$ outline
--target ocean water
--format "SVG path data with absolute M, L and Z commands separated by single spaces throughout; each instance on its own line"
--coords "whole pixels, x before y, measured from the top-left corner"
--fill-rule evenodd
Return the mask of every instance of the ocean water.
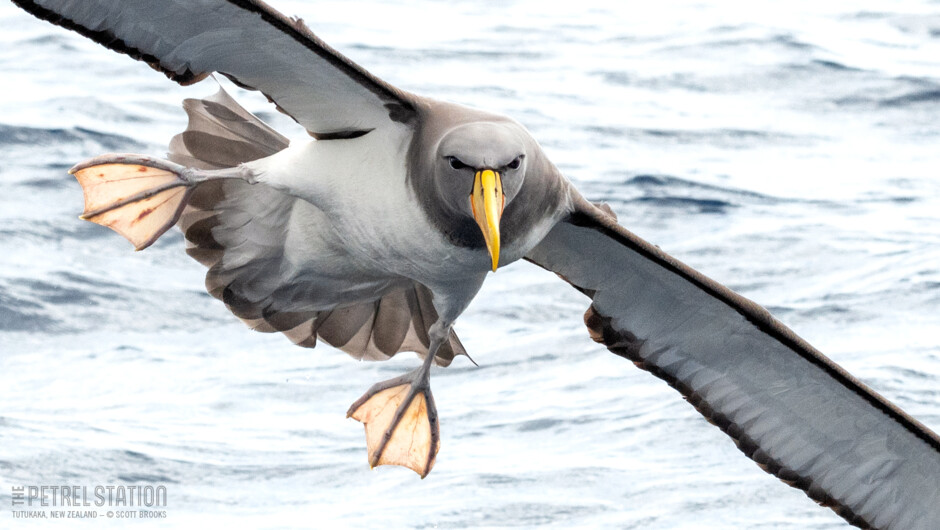
M 479 368 L 462 358 L 431 376 L 441 419 L 442 445 L 435 469 L 425 480 L 402 468 L 368 469 L 361 424 L 345 418 L 347 406 L 372 384 L 418 365 L 407 353 L 385 363 L 359 363 L 323 344 L 312 350 L 296 348 L 281 336 L 252 333 L 203 291 L 203 268 L 184 254 L 182 237 L 175 230 L 141 254 L 107 229 L 78 220 L 82 191 L 65 170 L 79 160 L 113 150 L 163 155 L 168 139 L 186 126 L 180 100 L 213 93 L 214 81 L 182 89 L 147 67 L 3 4 L 0 8 L 0 426 L 0 528 L 44 525 L 12 518 L 12 486 L 165 484 L 169 499 L 159 526 L 243 524 L 253 527 L 455 527 L 614 526 L 624 528 L 844 528 L 841 518 L 760 470 L 664 383 L 591 342 L 580 319 L 588 301 L 554 276 L 522 262 L 493 274 L 456 328 Z M 555 162 L 590 199 L 609 202 L 625 226 L 680 259 L 761 304 L 816 347 L 936 431 L 940 422 L 940 1 L 705 1 L 545 3 L 533 0 L 454 2 L 275 2 L 286 14 L 299 15 L 325 40 L 374 73 L 406 90 L 510 114 L 529 128 Z M 256 94 L 232 90 L 242 103 L 291 137 L 303 133 Z

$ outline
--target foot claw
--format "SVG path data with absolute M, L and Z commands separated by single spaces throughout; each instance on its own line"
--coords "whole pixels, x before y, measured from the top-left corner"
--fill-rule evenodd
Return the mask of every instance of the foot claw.
M 433 467 L 440 444 L 437 411 L 429 387 L 416 387 L 407 375 L 374 386 L 351 407 L 347 416 L 364 423 L 370 467 L 382 465 L 398 465 L 410 468 L 424 478 Z

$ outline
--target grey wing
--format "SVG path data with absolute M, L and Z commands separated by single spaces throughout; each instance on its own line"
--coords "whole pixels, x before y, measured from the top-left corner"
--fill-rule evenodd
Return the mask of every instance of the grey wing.
M 867 528 L 940 529 L 940 437 L 865 386 L 773 318 L 766 310 L 684 265 L 618 225 L 615 219 L 577 196 L 573 213 L 554 227 L 545 239 L 530 252 L 526 259 L 556 273 L 593 299 L 584 319 L 594 339 L 662 379 L 681 392 L 700 413 L 734 439 L 739 448 L 765 470 L 831 508 L 854 525 Z
M 77 32 L 109 48 L 145 62 L 181 84 L 193 83 L 213 72 L 224 74 L 243 87 L 260 90 L 283 110 L 316 136 L 346 136 L 374 129 L 395 121 L 407 122 L 414 112 L 414 97 L 380 80 L 322 42 L 299 20 L 290 19 L 259 0 L 13 0 L 16 4 L 38 17 Z
M 313 205 L 262 184 L 251 185 L 237 179 L 209 181 L 196 187 L 178 223 L 186 236 L 189 254 L 207 267 L 206 289 L 253 329 L 265 332 L 281 331 L 299 346 L 315 347 L 317 337 L 359 359 L 384 360 L 401 351 L 414 351 L 423 356 L 429 348 L 428 330 L 437 318 L 429 289 L 415 282 L 379 280 L 365 288 L 365 298 L 340 306 L 320 303 L 318 291 L 343 288 L 330 284 L 331 278 L 309 273 L 291 259 L 287 247 L 317 244 L 306 225 L 322 216 Z M 184 106 L 190 118 L 187 130 L 171 139 L 170 157 L 174 162 L 204 169 L 228 167 L 273 154 L 287 146 L 287 140 L 237 104 L 228 94 L 221 90 L 210 98 L 185 100 Z M 437 354 L 436 363 L 447 366 L 455 355 L 467 353 L 454 333 Z M 301 255 L 312 251 L 299 248 Z

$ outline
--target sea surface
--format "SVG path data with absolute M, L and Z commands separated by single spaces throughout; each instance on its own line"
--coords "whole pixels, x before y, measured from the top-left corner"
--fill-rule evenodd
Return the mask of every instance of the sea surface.
M 76 219 L 82 208 L 81 190 L 65 170 L 80 160 L 114 150 L 164 155 L 169 137 L 186 127 L 181 99 L 209 95 L 218 88 L 213 80 L 182 89 L 147 67 L 2 3 L 0 18 L 0 528 L 62 527 L 75 521 L 26 521 L 13 518 L 13 486 L 165 485 L 169 496 L 164 520 L 120 522 L 125 527 L 471 527 L 602 526 L 645 529 L 844 529 L 842 519 L 759 469 L 665 383 L 591 342 L 580 319 L 588 300 L 552 275 L 521 262 L 495 272 L 455 327 L 478 367 L 463 358 L 431 376 L 441 421 L 442 447 L 433 472 L 423 481 L 407 469 L 384 467 L 369 471 L 361 424 L 344 417 L 348 406 L 372 384 L 418 365 L 412 354 L 382 363 L 357 362 L 323 344 L 312 350 L 294 347 L 284 337 L 251 332 L 203 290 L 203 267 L 186 256 L 177 230 L 140 254 L 111 231 Z M 940 1 L 660 1 L 656 2 L 432 1 L 271 1 L 285 13 L 300 16 L 327 42 L 384 79 L 406 90 L 508 114 L 529 128 L 554 161 L 588 198 L 609 202 L 625 226 L 692 266 L 761 304 L 811 343 L 934 430 L 940 430 Z M 257 94 L 231 89 L 241 102 L 290 137 L 304 133 Z M 86 527 L 102 528 L 105 510 Z

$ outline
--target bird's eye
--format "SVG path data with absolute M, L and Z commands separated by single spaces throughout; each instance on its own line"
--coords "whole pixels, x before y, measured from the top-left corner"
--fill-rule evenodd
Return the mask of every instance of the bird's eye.
M 453 169 L 457 170 L 466 169 L 470 167 L 461 161 L 457 157 L 451 156 L 447 157 L 450 165 Z
M 507 165 L 508 168 L 513 170 L 518 169 L 521 165 L 523 155 L 521 155 L 517 157 Z

